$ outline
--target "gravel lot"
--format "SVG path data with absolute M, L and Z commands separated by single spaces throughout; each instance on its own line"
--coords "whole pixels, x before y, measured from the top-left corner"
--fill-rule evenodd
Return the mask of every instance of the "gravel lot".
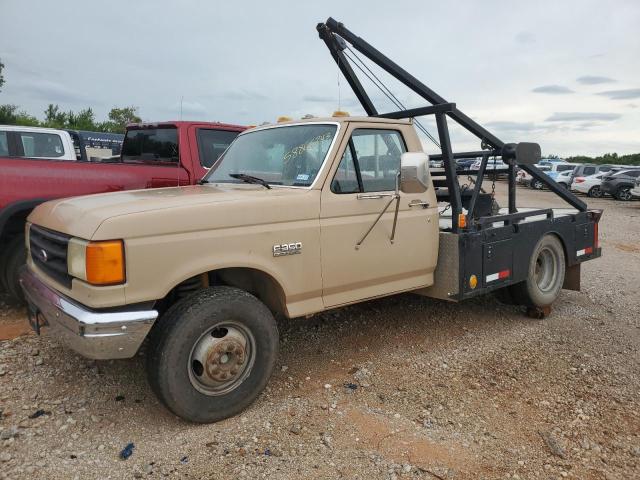
M 508 478 L 640 479 L 640 203 L 589 199 L 589 206 L 606 209 L 600 228 L 604 257 L 583 266 L 583 292 L 563 292 L 548 320 L 533 320 L 489 297 L 456 305 L 406 294 L 334 311 L 308 319 L 281 323 L 281 352 L 276 373 L 258 401 L 240 416 L 212 425 L 192 425 L 175 418 L 160 405 L 148 388 L 141 358 L 114 362 L 90 362 L 51 341 L 27 333 L 24 309 L 13 309 L 0 302 L 0 478 L 104 479 L 139 478 L 421 478 L 425 479 Z M 550 193 L 520 189 L 520 206 L 558 206 L 561 201 Z M 130 442 L 136 445 L 129 460 L 119 460 L 119 452 Z

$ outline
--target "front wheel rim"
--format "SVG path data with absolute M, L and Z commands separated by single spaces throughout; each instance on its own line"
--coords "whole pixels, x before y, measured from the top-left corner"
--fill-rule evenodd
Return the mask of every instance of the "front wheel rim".
M 629 199 L 631 196 L 630 191 L 627 189 L 622 189 L 619 193 L 619 198 L 622 200 L 629 200 Z
M 187 367 L 190 381 L 193 387 L 201 393 L 210 396 L 217 396 L 226 394 L 236 389 L 248 376 L 253 366 L 255 360 L 256 344 L 255 339 L 249 330 L 237 322 L 228 321 L 219 323 L 207 329 L 194 344 L 189 356 Z

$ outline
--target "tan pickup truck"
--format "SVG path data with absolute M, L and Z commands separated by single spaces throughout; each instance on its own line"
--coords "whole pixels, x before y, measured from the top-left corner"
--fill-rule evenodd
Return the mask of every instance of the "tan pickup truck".
M 456 249 L 443 249 L 442 278 L 437 288 L 433 288 L 441 234 L 449 245 L 452 238 L 440 233 L 441 219 L 425 153 L 410 121 L 373 118 L 337 117 L 265 126 L 242 133 L 204 178 L 201 185 L 94 195 L 44 203 L 27 219 L 28 267 L 21 276 L 35 329 L 45 327 L 85 357 L 100 359 L 126 358 L 135 355 L 143 341 L 148 337 L 147 365 L 151 386 L 166 406 L 181 417 L 198 422 L 214 421 L 238 413 L 254 400 L 267 383 L 277 357 L 278 333 L 274 316 L 301 317 L 367 299 L 408 291 L 444 298 L 442 290 L 455 290 L 449 281 Z M 556 298 L 564 280 L 565 262 L 559 239 L 554 239 L 543 258 L 548 278 L 539 289 L 546 305 Z M 502 283 L 498 273 L 477 283 L 481 268 L 468 279 L 470 291 Z

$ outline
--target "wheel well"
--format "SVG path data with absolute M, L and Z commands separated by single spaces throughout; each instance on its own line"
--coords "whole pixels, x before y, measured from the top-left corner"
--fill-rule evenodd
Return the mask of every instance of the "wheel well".
M 286 316 L 286 299 L 284 291 L 278 282 L 270 275 L 258 269 L 238 267 L 208 271 L 185 280 L 174 287 L 164 299 L 159 302 L 158 309 L 162 312 L 178 300 L 200 289 L 210 286 L 221 285 L 232 286 L 253 294 L 265 304 L 275 316 Z
M 27 217 L 31 213 L 32 209 L 27 209 L 14 212 L 5 222 L 0 232 L 0 244 L 6 244 L 17 235 L 21 235 L 24 231 L 24 227 Z

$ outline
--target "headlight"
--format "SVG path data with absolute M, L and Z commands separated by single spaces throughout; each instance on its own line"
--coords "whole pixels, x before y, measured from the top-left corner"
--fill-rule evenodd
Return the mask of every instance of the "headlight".
M 122 240 L 89 242 L 74 237 L 68 242 L 67 265 L 69 274 L 94 285 L 110 285 L 124 283 L 125 279 L 124 248 Z

